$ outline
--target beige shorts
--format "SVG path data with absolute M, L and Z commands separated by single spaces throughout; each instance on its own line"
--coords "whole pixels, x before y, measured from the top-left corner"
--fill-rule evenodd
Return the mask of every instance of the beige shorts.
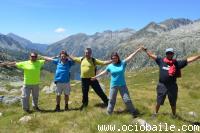
M 64 92 L 65 95 L 70 95 L 71 87 L 70 88 L 70 83 L 56 83 L 56 91 L 55 91 L 57 95 L 61 95 L 64 90 Z

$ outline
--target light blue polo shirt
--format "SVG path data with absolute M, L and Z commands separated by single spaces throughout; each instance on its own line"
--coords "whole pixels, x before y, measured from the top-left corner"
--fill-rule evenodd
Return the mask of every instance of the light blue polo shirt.
M 68 83 L 70 80 L 70 71 L 71 65 L 72 67 L 75 63 L 73 61 L 69 60 L 67 60 L 67 62 L 63 64 L 60 59 L 55 59 L 54 58 L 53 63 L 57 65 L 57 66 L 54 78 L 55 82 L 62 83 Z
M 111 78 L 110 87 L 112 88 L 116 86 L 124 86 L 126 85 L 125 78 L 125 70 L 127 63 L 123 60 L 124 61 L 120 61 L 122 62 L 118 64 L 113 64 L 113 63 L 107 66 L 106 71 L 110 73 L 111 74 Z

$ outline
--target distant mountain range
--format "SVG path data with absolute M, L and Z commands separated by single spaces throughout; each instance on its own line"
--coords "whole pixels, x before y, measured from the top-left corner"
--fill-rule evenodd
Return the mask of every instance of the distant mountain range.
M 133 29 L 127 28 L 121 30 L 115 31 L 107 30 L 103 32 L 98 32 L 92 35 L 88 35 L 83 33 L 72 35 L 50 45 L 40 44 L 33 43 L 30 41 L 12 33 L 10 33 L 7 35 L 0 34 L 0 47 L 4 49 L 14 50 L 19 51 L 25 51 L 33 49 L 45 54 L 52 56 L 52 55 L 56 55 L 63 49 L 76 56 L 82 56 L 85 48 L 90 46 L 93 50 L 93 55 L 98 58 L 105 59 L 109 59 L 111 52 L 118 51 L 123 58 L 135 50 L 138 46 L 141 43 L 157 54 L 164 55 L 164 49 L 168 47 L 174 47 L 176 51 L 178 57 L 182 57 L 200 51 L 200 19 L 193 21 L 185 18 L 175 19 L 171 18 L 159 23 L 151 22 L 141 29 L 137 31 Z M 136 58 L 129 67 L 131 69 L 152 65 L 152 62 L 149 63 L 148 58 L 145 57 L 145 55 L 141 55 L 136 57 Z
M 124 30 L 116 31 L 112 31 L 108 30 L 101 33 L 98 32 L 93 35 L 87 35 L 83 33 L 81 33 L 74 35 L 68 37 L 58 42 L 52 44 L 48 46 L 47 51 L 47 53 L 54 54 L 60 53 L 59 52 L 60 50 L 65 49 L 71 53 L 79 56 L 83 54 L 83 52 L 86 47 L 90 47 L 93 49 L 93 53 L 97 56 L 105 56 L 103 55 L 107 54 L 108 50 L 118 46 L 121 43 L 126 41 L 131 38 L 131 36 L 135 34 L 135 31 L 131 29 L 122 29 Z
M 7 36 L 11 38 L 13 38 L 11 39 L 18 41 L 16 42 L 20 42 L 19 43 L 24 49 L 35 50 L 40 51 L 38 52 L 44 53 L 47 47 L 47 44 L 44 44 L 34 43 L 26 39 L 12 33 L 7 34 Z
M 34 43 L 24 38 L 19 36 L 12 33 L 10 33 L 6 35 L 0 34 L 0 47 L 4 49 L 18 51 L 33 51 L 31 50 L 37 51 L 43 53 L 44 53 L 48 45 L 46 44 L 44 44 Z

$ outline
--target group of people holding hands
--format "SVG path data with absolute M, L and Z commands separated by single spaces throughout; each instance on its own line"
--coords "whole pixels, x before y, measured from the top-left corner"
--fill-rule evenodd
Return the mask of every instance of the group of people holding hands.
M 20 69 L 24 70 L 24 85 L 22 89 L 22 107 L 25 112 L 30 112 L 29 103 L 29 99 L 31 91 L 33 99 L 32 101 L 33 109 L 40 112 L 38 105 L 39 90 L 40 76 L 42 66 L 47 62 L 51 62 L 57 66 L 55 72 L 54 81 L 56 85 L 56 106 L 55 111 L 60 111 L 61 94 L 64 93 L 65 105 L 64 111 L 69 109 L 68 104 L 71 87 L 70 86 L 70 69 L 75 63 L 75 62 L 80 64 L 81 75 L 82 97 L 82 104 L 80 108 L 82 110 L 88 106 L 88 97 L 89 87 L 91 86 L 99 97 L 101 98 L 107 108 L 107 114 L 112 115 L 116 101 L 118 90 L 127 108 L 131 114 L 135 117 L 139 114 L 134 105 L 129 94 L 128 88 L 126 84 L 125 73 L 127 64 L 138 52 L 143 51 L 151 58 L 156 62 L 159 67 L 159 79 L 157 87 L 157 103 L 155 107 L 155 111 L 152 115 L 156 116 L 159 110 L 160 106 L 164 104 L 167 95 L 171 106 L 173 116 L 177 115 L 176 114 L 176 106 L 178 91 L 178 87 L 176 81 L 177 78 L 181 76 L 181 69 L 188 65 L 187 64 L 200 59 L 200 55 L 198 55 L 181 60 L 174 59 L 174 52 L 173 48 L 167 48 L 165 52 L 167 56 L 161 57 L 156 55 L 151 52 L 146 48 L 140 47 L 126 58 L 121 60 L 117 52 L 111 53 L 111 60 L 103 61 L 92 57 L 92 52 L 91 48 L 86 48 L 84 52 L 85 52 L 83 57 L 75 57 L 68 55 L 66 51 L 61 51 L 58 59 L 44 56 L 40 56 L 40 59 L 38 59 L 38 54 L 33 51 L 30 55 L 30 60 L 26 61 L 18 62 L 6 62 L 0 63 L 0 66 L 15 66 Z M 97 79 L 99 77 L 108 73 L 110 73 L 111 78 L 110 82 L 110 86 L 109 99 L 106 95 L 102 89 Z M 107 65 L 107 67 L 101 72 L 97 74 L 96 71 L 96 66 L 98 65 L 103 66 Z

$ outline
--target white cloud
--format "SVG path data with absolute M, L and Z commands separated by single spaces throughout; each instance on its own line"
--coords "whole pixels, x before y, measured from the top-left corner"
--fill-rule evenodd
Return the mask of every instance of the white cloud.
M 58 33 L 64 33 L 65 31 L 65 29 L 60 27 L 60 28 L 55 29 L 55 32 Z

